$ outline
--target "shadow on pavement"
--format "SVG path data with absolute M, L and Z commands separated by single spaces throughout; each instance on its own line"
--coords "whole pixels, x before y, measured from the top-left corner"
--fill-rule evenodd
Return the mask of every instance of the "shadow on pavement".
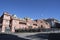
M 10 34 L 0 33 L 0 40 L 29 40 L 27 39 L 26 39 L 19 37 L 15 35 Z
M 48 40 L 60 40 L 60 33 L 53 33 L 49 34 L 49 36 Z
M 34 39 L 35 38 L 40 38 L 36 40 L 47 40 L 45 39 L 50 40 L 60 40 L 60 33 L 53 33 L 47 34 L 49 33 L 45 34 L 39 33 L 41 34 L 38 34 L 27 36 L 26 37 Z
M 25 36 L 32 39 L 37 38 L 39 38 L 37 40 L 49 39 L 48 38 L 49 34 L 45 34 L 39 33 L 41 34 L 37 34 L 28 36 Z

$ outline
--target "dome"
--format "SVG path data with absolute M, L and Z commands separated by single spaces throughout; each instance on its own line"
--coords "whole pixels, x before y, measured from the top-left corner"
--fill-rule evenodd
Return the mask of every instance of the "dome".
M 17 16 L 15 14 L 11 16 L 18 18 L 17 17 Z

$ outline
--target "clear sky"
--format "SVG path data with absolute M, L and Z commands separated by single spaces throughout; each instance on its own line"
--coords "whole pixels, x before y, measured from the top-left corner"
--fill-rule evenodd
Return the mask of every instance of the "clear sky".
M 6 11 L 10 13 L 11 14 L 16 14 L 19 18 L 28 17 L 32 18 L 33 19 L 39 19 L 43 18 L 41 19 L 46 18 L 51 18 L 49 17 L 54 18 L 55 18 L 59 20 L 60 20 L 60 0 L 0 0 L 0 14 L 1 16 L 3 12 Z

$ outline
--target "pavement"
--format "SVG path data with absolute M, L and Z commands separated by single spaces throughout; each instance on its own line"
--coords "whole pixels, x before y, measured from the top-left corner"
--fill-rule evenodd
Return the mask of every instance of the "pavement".
M 0 40 L 60 40 L 60 33 L 51 33 L 41 32 L 43 33 L 39 32 L 35 32 L 31 33 L 30 32 L 28 33 L 0 33 Z

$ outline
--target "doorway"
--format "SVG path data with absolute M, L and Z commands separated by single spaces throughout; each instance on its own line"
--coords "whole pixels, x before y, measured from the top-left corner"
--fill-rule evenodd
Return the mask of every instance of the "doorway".
M 8 26 L 9 27 L 5 27 L 5 32 L 11 32 L 11 28 Z

